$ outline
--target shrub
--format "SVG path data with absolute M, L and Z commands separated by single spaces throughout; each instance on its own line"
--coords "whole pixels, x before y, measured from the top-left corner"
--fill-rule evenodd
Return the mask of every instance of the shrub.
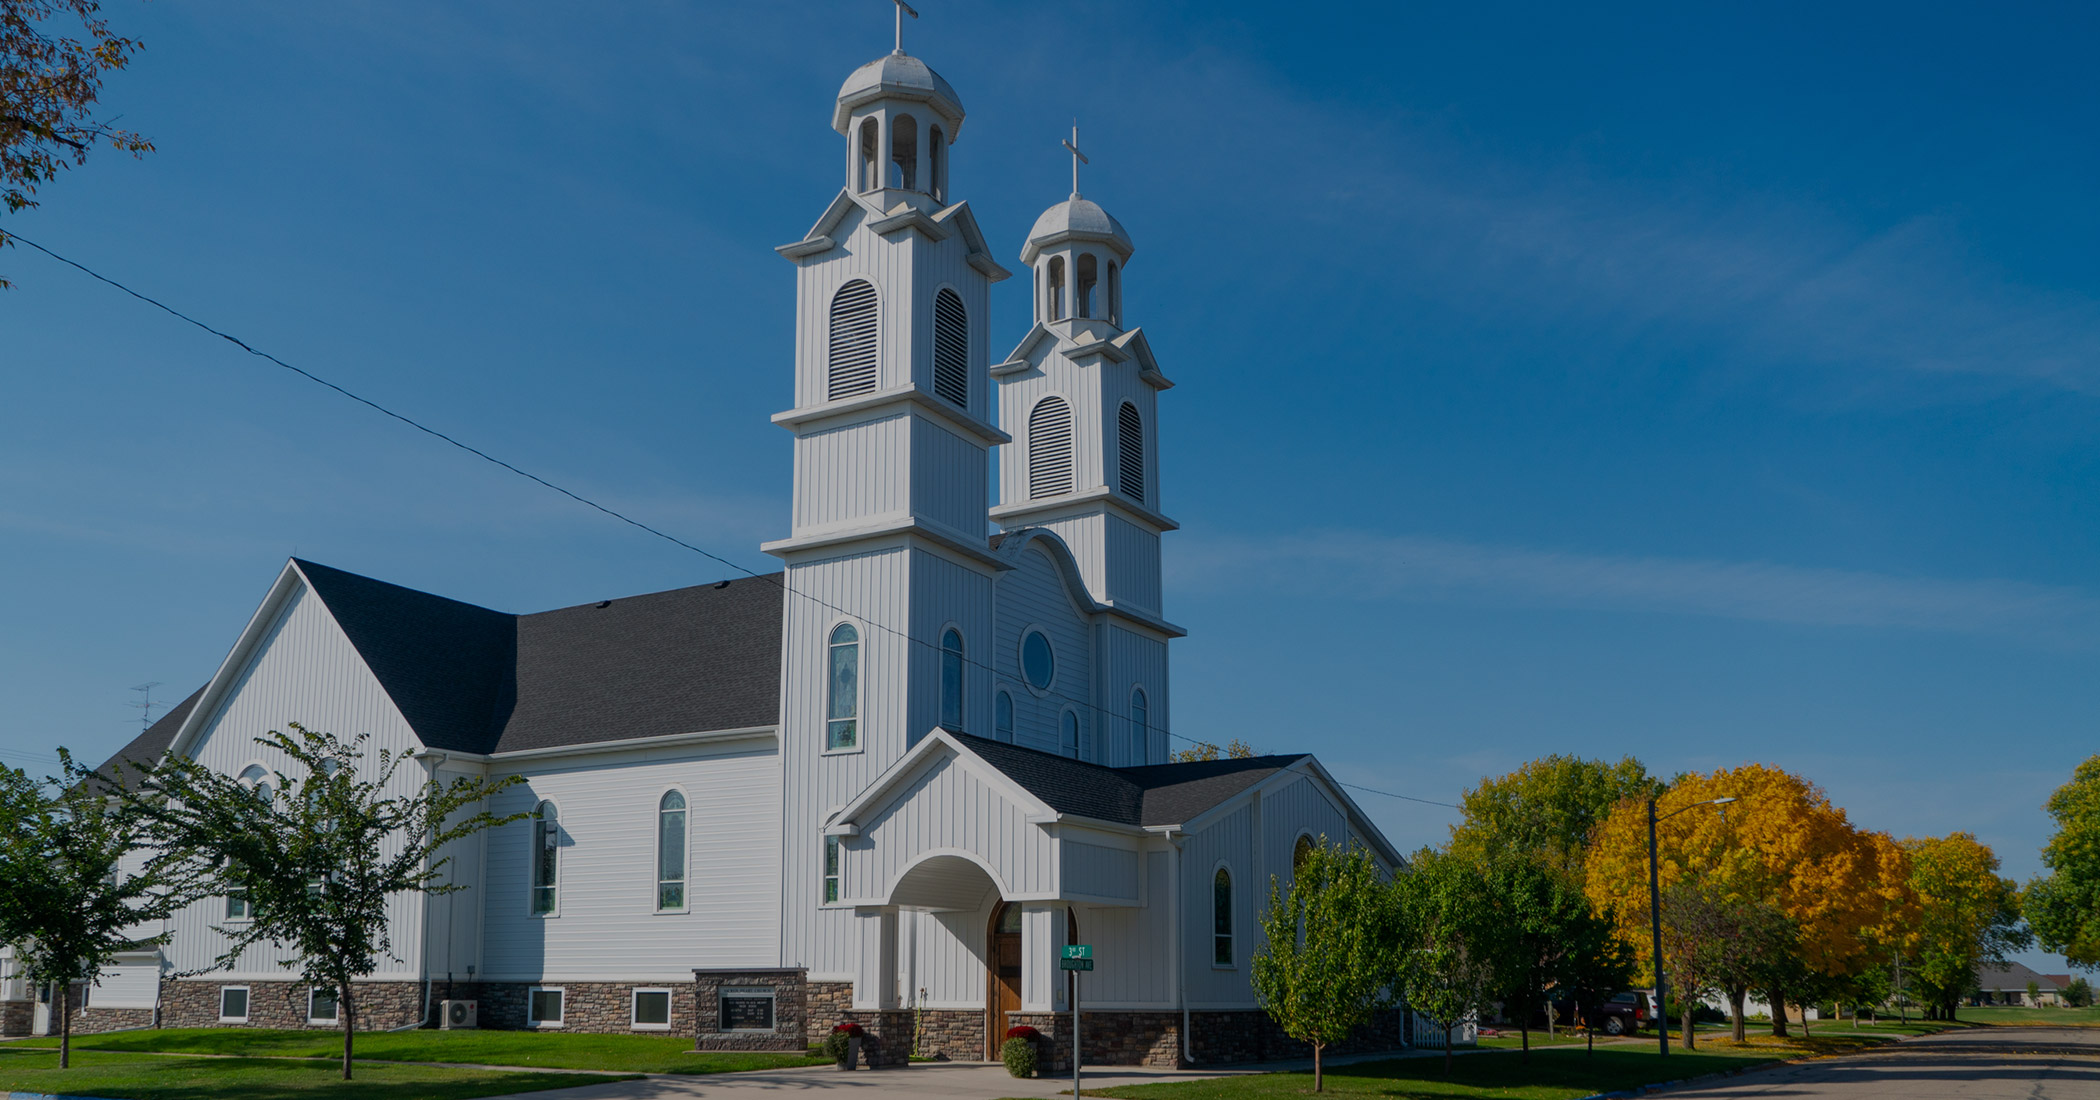
M 1028 1078 L 1036 1075 L 1038 1063 L 1038 1057 L 1035 1042 L 1027 1036 L 1012 1035 L 1010 1031 L 1023 1029 L 1010 1029 L 1009 1036 L 1001 1047 L 1001 1058 L 1011 1076 L 1018 1078 Z
M 841 1063 L 847 1058 L 850 1051 L 850 1040 L 864 1036 L 864 1029 L 857 1023 L 848 1022 L 836 1025 L 827 1036 L 823 1044 L 824 1054 Z

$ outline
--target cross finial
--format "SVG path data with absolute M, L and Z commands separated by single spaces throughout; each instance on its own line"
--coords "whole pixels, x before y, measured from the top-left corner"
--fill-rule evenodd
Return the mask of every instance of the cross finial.
M 1077 128 L 1075 119 L 1072 128 L 1070 139 L 1063 141 L 1063 145 L 1073 156 L 1072 175 L 1072 186 L 1071 199 L 1080 199 L 1079 184 L 1079 167 L 1081 163 L 1091 163 L 1078 146 Z
M 914 19 L 919 18 L 919 13 L 904 0 L 892 0 L 896 7 L 896 24 L 894 53 L 900 55 L 904 53 L 902 46 L 902 31 L 904 18 L 907 14 Z

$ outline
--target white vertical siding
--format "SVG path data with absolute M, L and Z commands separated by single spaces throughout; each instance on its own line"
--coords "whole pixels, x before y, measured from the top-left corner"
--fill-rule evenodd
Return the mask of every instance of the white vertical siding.
M 1253 844 L 1254 812 L 1244 805 L 1188 837 L 1183 844 L 1183 956 L 1186 969 L 1186 996 L 1190 1007 L 1200 1009 L 1240 1009 L 1254 1006 L 1248 970 L 1257 941 L 1256 915 L 1266 900 L 1267 880 L 1255 878 Z M 1221 860 L 1232 873 L 1235 966 L 1221 969 L 1213 964 L 1213 875 Z
M 202 765 L 233 776 L 253 762 L 273 771 L 291 769 L 289 757 L 256 744 L 253 738 L 294 721 L 344 737 L 368 733 L 367 758 L 421 746 L 403 718 L 318 598 L 301 586 L 288 599 L 245 666 L 236 673 L 235 686 L 207 721 L 189 751 Z M 188 907 L 172 921 L 174 936 L 164 952 L 175 970 L 203 969 L 227 948 L 227 938 L 211 929 L 224 919 L 224 899 L 211 898 Z M 382 958 L 375 978 L 421 977 L 422 956 L 422 897 L 411 893 L 390 900 L 387 909 L 393 951 L 401 961 Z M 233 969 L 243 976 L 270 977 L 288 973 L 276 963 L 285 953 L 268 945 L 251 948 Z M 399 768 L 385 794 L 410 795 L 427 778 L 424 768 L 411 762 Z M 398 852 L 398 839 L 386 846 Z
M 905 720 L 908 744 L 914 744 L 941 722 L 941 652 L 938 648 L 944 629 L 952 624 L 961 633 L 964 644 L 964 732 L 992 736 L 992 682 L 990 654 L 995 644 L 991 613 L 993 580 L 981 565 L 967 564 L 929 551 L 911 554 L 908 626 L 912 636 L 929 644 L 913 644 L 907 652 L 910 691 Z
M 948 430 L 921 414 L 912 418 L 910 463 L 911 471 L 911 507 L 913 514 L 931 519 L 970 539 L 983 538 L 986 529 L 987 499 L 987 456 L 985 448 Z
M 1054 894 L 1057 890 L 1056 843 L 1043 828 L 1028 821 L 1027 808 L 1011 802 L 1001 790 L 954 754 L 943 751 L 899 784 L 890 803 L 861 822 L 860 836 L 848 838 L 844 847 L 844 898 L 876 905 L 889 896 L 900 875 L 923 854 L 938 849 L 968 852 L 1001 871 L 1004 881 L 996 884 L 1006 896 Z M 975 907 L 981 896 L 960 899 Z
M 778 957 L 779 854 L 775 846 L 780 806 L 779 758 L 770 740 L 746 740 L 723 745 L 641 750 L 515 767 L 527 782 L 500 793 L 493 808 L 500 814 L 528 811 L 542 799 L 555 802 L 561 828 L 558 915 L 538 918 L 530 913 L 530 821 L 515 822 L 489 834 L 483 977 L 491 980 L 678 979 L 695 967 L 767 967 Z M 688 817 L 687 911 L 661 914 L 655 910 L 657 810 L 663 792 L 676 788 L 685 794 Z M 494 774 L 512 772 L 498 762 Z
M 1119 604 L 1130 605 L 1157 613 L 1162 611 L 1160 539 L 1158 535 L 1115 515 L 1104 515 L 1104 587 L 1109 599 Z
M 910 417 L 900 412 L 866 421 L 797 436 L 794 449 L 795 465 L 794 523 L 796 535 L 856 521 L 870 521 L 878 517 L 903 515 L 909 507 L 910 447 Z
M 1140 884 L 1138 878 L 1139 854 L 1135 847 L 1113 847 L 1065 838 L 1060 845 L 1063 861 L 1062 891 L 1065 895 L 1136 900 L 1140 897 Z
M 1124 766 L 1166 761 L 1173 747 L 1168 744 L 1171 722 L 1167 686 L 1168 648 L 1164 640 L 1125 629 L 1112 621 L 1106 628 L 1107 650 L 1104 704 L 1116 717 L 1107 762 Z M 1143 688 L 1147 699 L 1149 732 L 1140 758 L 1132 756 L 1133 726 L 1129 703 L 1132 688 Z
M 1081 907 L 1078 917 L 1080 941 L 1093 945 L 1096 969 L 1082 977 L 1082 1007 L 1109 1009 L 1156 1009 L 1172 1007 L 1171 958 L 1166 949 L 1170 931 L 1168 924 L 1169 859 L 1163 851 L 1152 851 L 1141 856 L 1147 883 L 1144 891 L 1150 903 L 1142 907 Z
M 906 990 L 915 999 L 923 988 L 924 998 L 916 1002 L 933 1009 L 976 1009 L 984 1007 L 987 988 L 986 937 L 996 900 L 972 910 L 920 911 L 909 913 L 912 956 L 907 970 L 915 984 Z

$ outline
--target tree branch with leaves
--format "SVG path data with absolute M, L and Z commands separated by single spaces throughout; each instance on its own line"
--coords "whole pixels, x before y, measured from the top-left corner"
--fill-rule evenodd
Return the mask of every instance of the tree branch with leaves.
M 523 818 L 475 809 L 493 794 L 522 780 L 460 776 L 444 782 L 431 775 L 403 793 L 392 793 L 399 769 L 416 766 L 414 749 L 368 756 L 365 734 L 347 740 L 291 722 L 289 732 L 273 731 L 255 739 L 267 755 L 287 762 L 266 784 L 252 788 L 186 757 L 170 756 L 137 777 L 131 798 L 156 851 L 150 866 L 164 878 L 246 895 L 250 920 L 218 929 L 230 943 L 209 969 L 230 968 L 249 950 L 267 947 L 290 952 L 278 962 L 314 987 L 335 992 L 343 1033 L 342 1077 L 350 1079 L 358 1008 L 354 982 L 396 957 L 386 913 L 389 900 L 403 894 L 443 895 L 466 888 L 449 880 L 447 847 L 483 830 Z
M 1323 1055 L 1326 1047 L 1346 1038 L 1395 1001 L 1396 899 L 1367 851 L 1329 844 L 1324 836 L 1298 862 L 1288 891 L 1272 876 L 1267 905 L 1260 917 L 1265 942 L 1252 959 L 1252 982 L 1258 1002 L 1287 1035 L 1312 1045 L 1315 1093 L 1324 1091 Z

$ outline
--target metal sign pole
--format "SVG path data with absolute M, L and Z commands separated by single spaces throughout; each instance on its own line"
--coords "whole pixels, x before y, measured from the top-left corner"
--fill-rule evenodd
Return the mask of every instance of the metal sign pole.
M 1080 1028 L 1079 971 L 1072 971 L 1072 988 L 1071 992 L 1072 1006 L 1073 1040 L 1072 1054 L 1073 1064 L 1073 1095 L 1076 1100 L 1082 1095 L 1080 1090 L 1081 1072 L 1080 1052 L 1081 1048 Z

